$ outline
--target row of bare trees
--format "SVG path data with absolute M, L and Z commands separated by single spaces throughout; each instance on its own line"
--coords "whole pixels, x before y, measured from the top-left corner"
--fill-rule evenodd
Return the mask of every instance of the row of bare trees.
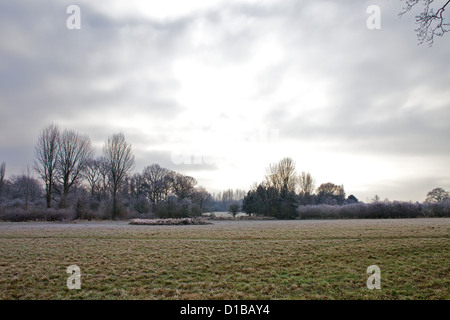
M 200 214 L 210 209 L 212 198 L 205 188 L 196 185 L 198 184 L 195 178 L 162 167 L 158 164 L 153 164 L 144 168 L 142 173 L 136 173 L 131 176 L 129 180 L 129 192 L 134 205 L 135 210 L 142 213 L 146 213 L 150 210 L 162 217 L 177 217 L 195 215 Z
M 50 208 L 53 195 L 56 193 L 60 195 L 60 207 L 67 207 L 67 198 L 72 187 L 82 178 L 88 162 L 93 153 L 93 149 L 92 144 L 88 136 L 81 135 L 71 130 L 64 130 L 62 133 L 57 126 L 52 124 L 42 130 L 39 136 L 35 149 L 35 155 L 34 168 L 43 182 L 45 187 L 46 200 L 47 208 Z
M 97 169 L 97 162 L 93 160 L 93 147 L 89 137 L 70 130 L 61 131 L 56 125 L 52 124 L 43 129 L 40 134 L 35 147 L 35 159 L 33 167 L 44 184 L 47 209 L 50 207 L 56 193 L 59 197 L 59 207 L 63 208 L 67 207 L 67 199 L 72 188 L 86 178 L 93 190 L 96 183 L 96 172 L 93 177 L 93 168 Z M 100 171 L 104 181 L 104 189 L 109 187 L 113 201 L 112 217 L 118 217 L 117 195 L 122 183 L 134 167 L 134 156 L 132 152 L 131 145 L 127 142 L 123 133 L 117 133 L 107 139 L 103 147 L 103 154 Z
M 229 211 L 235 214 L 240 210 L 243 200 L 247 193 L 247 190 L 237 189 L 229 189 L 212 194 L 212 204 L 211 202 L 212 211 Z M 235 209 L 229 210 L 231 205 Z
M 202 187 L 197 185 L 197 181 L 192 177 L 164 168 L 156 164 L 145 167 L 142 173 L 133 173 L 135 165 L 135 159 L 131 145 L 125 138 L 123 133 L 114 134 L 107 138 L 103 146 L 101 156 L 95 157 L 92 143 L 89 137 L 78 133 L 72 130 L 60 130 L 58 126 L 51 124 L 43 129 L 40 133 L 35 146 L 35 158 L 32 166 L 42 183 L 30 176 L 29 169 L 26 175 L 14 177 L 8 181 L 5 177 L 5 163 L 0 164 L 0 199 L 3 192 L 7 187 L 9 198 L 14 198 L 16 194 L 21 192 L 26 198 L 25 210 L 28 206 L 28 196 L 30 187 L 21 187 L 25 185 L 33 187 L 33 201 L 38 197 L 45 198 L 45 208 L 51 208 L 56 206 L 60 209 L 87 207 L 93 210 L 101 209 L 108 212 L 108 216 L 114 219 L 122 218 L 122 209 L 144 214 L 159 214 L 169 216 L 199 214 L 209 209 L 212 199 L 210 194 Z

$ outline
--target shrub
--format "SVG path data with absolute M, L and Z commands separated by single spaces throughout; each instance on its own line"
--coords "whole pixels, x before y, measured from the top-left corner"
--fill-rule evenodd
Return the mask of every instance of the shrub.
M 171 218 L 167 219 L 134 219 L 130 221 L 130 224 L 135 225 L 203 225 L 212 224 L 212 223 L 204 219 L 198 218 L 188 218 L 174 219 Z
M 181 218 L 198 216 L 202 214 L 202 210 L 198 204 L 192 203 L 192 201 L 188 199 L 184 199 L 180 200 L 177 197 L 169 196 L 167 200 L 158 203 L 154 205 L 155 213 L 157 217 L 162 218 Z
M 421 204 L 417 203 L 393 201 L 395 202 L 378 202 L 367 204 L 359 202 L 340 206 L 338 205 L 313 205 L 301 206 L 297 208 L 298 219 L 324 219 L 357 218 L 379 219 L 384 218 L 413 218 L 427 216 L 450 216 L 450 205 L 436 204 L 436 208 L 431 205 L 426 205 L 426 209 L 423 209 Z
M 423 215 L 427 217 L 450 217 L 450 201 L 446 200 L 448 201 L 436 202 L 433 203 L 429 202 L 423 204 L 422 209 Z
M 75 211 L 68 209 L 44 209 L 37 208 L 25 209 L 21 208 L 15 209 L 11 208 L 3 211 L 0 215 L 0 220 L 7 221 L 19 222 L 28 221 L 69 221 L 74 220 L 75 216 Z
M 237 202 L 232 202 L 228 207 L 228 211 L 232 214 L 233 218 L 235 218 L 237 214 L 238 213 L 240 208 L 240 204 Z

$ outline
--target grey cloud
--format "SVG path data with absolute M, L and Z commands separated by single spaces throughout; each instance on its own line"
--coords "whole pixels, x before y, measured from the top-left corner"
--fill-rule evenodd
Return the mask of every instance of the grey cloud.
M 13 131 L 18 122 L 28 119 L 25 127 L 38 129 L 46 123 L 61 118 L 76 118 L 94 112 L 105 114 L 119 113 L 136 114 L 143 111 L 155 118 L 163 118 L 178 112 L 181 108 L 171 95 L 178 85 L 171 77 L 170 71 L 172 51 L 176 51 L 180 36 L 179 31 L 181 27 L 178 22 L 162 25 L 156 22 L 132 20 L 116 21 L 104 14 L 91 10 L 88 4 L 82 5 L 82 30 L 69 31 L 65 25 L 67 15 L 65 11 L 67 4 L 57 1 L 28 3 L 20 2 L 10 2 L 2 4 L 0 24 L 3 39 L 8 45 L 0 47 L 0 67 L 2 75 L 0 79 L 0 95 L 1 113 L 0 124 L 5 131 Z M 132 72 L 138 72 L 144 63 L 154 66 L 153 74 L 148 78 L 134 77 Z M 110 80 L 118 82 L 107 91 L 94 87 L 99 83 Z M 144 30 L 142 35 L 132 35 L 135 28 Z
M 282 128 L 281 135 L 298 141 L 319 139 L 333 141 L 342 148 L 355 152 L 412 154 L 416 153 L 450 155 L 450 150 L 445 142 L 450 136 L 450 131 L 446 124 L 450 118 L 449 106 L 449 94 L 445 95 L 450 79 L 443 57 L 449 54 L 450 46 L 441 43 L 439 48 L 417 48 L 416 44 L 405 40 L 406 32 L 412 33 L 412 25 L 405 26 L 406 21 L 399 20 L 396 12 L 388 14 L 380 34 L 374 36 L 363 28 L 355 30 L 345 29 L 348 34 L 346 38 L 336 37 L 341 31 L 326 30 L 316 31 L 313 37 L 301 40 L 291 36 L 292 53 L 298 49 L 297 61 L 293 55 L 292 60 L 269 71 L 261 85 L 262 91 L 271 94 L 265 88 L 276 88 L 288 72 L 298 72 L 324 79 L 332 84 L 330 92 L 323 92 L 324 96 L 329 94 L 331 100 L 327 108 L 316 112 L 294 101 L 290 101 L 272 106 L 273 110 L 267 113 L 265 120 L 271 127 Z M 423 87 L 430 91 L 426 102 L 414 101 L 416 95 Z M 308 23 L 303 18 L 295 21 L 287 20 L 286 24 L 292 29 L 303 30 L 299 23 Z M 348 8 L 344 5 L 338 12 L 336 19 L 346 20 L 345 12 Z M 320 123 L 309 121 L 318 116 L 323 118 Z M 303 42 L 307 42 L 307 50 L 302 50 Z M 307 61 L 311 66 L 305 68 L 303 61 Z M 396 6 L 388 7 L 398 10 Z
M 138 16 L 114 17 L 105 12 L 95 11 L 88 1 L 79 2 L 82 9 L 82 30 L 73 32 L 66 29 L 66 7 L 73 3 L 57 1 L 8 1 L 0 3 L 0 125 L 2 132 L 0 139 L 0 161 L 14 162 L 14 153 L 27 154 L 25 148 L 31 149 L 38 131 L 47 123 L 60 120 L 72 128 L 88 134 L 99 145 L 114 132 L 123 131 L 136 148 L 139 167 L 156 162 L 171 169 L 180 171 L 207 170 L 213 173 L 217 166 L 174 165 L 170 151 L 143 151 L 153 147 L 168 150 L 172 143 L 189 143 L 186 133 L 201 129 L 207 134 L 216 119 L 198 119 L 198 123 L 173 126 L 171 121 L 183 112 L 189 112 L 189 106 L 180 105 L 175 96 L 180 85 L 172 73 L 173 62 L 182 56 L 213 56 L 213 63 L 244 65 L 267 53 L 258 51 L 258 47 L 270 35 L 274 35 L 284 57 L 256 71 L 256 90 L 251 98 L 256 102 L 267 103 L 282 85 L 285 78 L 291 77 L 312 83 L 323 82 L 329 91 L 321 93 L 331 101 L 327 107 L 316 110 L 311 106 L 301 105 L 295 97 L 274 102 L 270 110 L 254 110 L 266 114 L 262 124 L 252 123 L 253 119 L 247 119 L 249 125 L 280 129 L 280 137 L 294 144 L 303 141 L 326 141 L 351 154 L 415 156 L 426 155 L 446 158 L 450 156 L 449 139 L 450 101 L 448 90 L 450 75 L 447 64 L 450 48 L 447 38 L 438 39 L 433 48 L 418 47 L 415 38 L 414 16 L 396 17 L 404 3 L 380 1 L 303 1 L 289 0 L 268 3 L 260 2 L 250 4 L 227 2 L 210 9 L 167 20 L 157 20 Z M 140 128 L 110 127 L 106 120 L 113 116 L 120 118 L 135 116 L 148 124 L 152 135 L 146 136 Z M 366 28 L 366 9 L 369 4 L 379 4 L 382 10 L 382 30 L 371 31 Z M 212 44 L 193 45 L 191 40 L 199 21 L 214 30 L 214 40 Z M 226 109 L 220 117 L 228 117 Z

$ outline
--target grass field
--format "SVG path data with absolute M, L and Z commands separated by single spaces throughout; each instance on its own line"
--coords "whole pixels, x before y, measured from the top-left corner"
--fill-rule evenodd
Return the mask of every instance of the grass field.
M 0 223 L 0 299 L 450 299 L 450 218 L 435 218 L 431 219 L 295 221 L 214 221 L 214 225 L 180 226 L 136 226 L 121 222 L 34 223 Z M 65 284 L 69 275 L 65 271 L 72 264 L 81 268 L 81 290 L 69 290 Z M 365 284 L 369 276 L 365 271 L 372 264 L 381 268 L 381 290 L 369 290 Z

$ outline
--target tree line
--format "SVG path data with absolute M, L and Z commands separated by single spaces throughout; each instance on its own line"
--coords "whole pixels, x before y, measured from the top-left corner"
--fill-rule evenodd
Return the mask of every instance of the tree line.
M 344 218 L 388 218 L 434 216 L 450 216 L 450 200 L 449 193 L 441 188 L 436 188 L 429 192 L 424 203 L 401 202 L 397 201 L 391 202 L 389 200 L 381 201 L 377 195 L 372 199 L 372 203 L 368 204 L 361 202 L 352 194 L 347 197 L 343 185 L 337 185 L 331 182 L 323 183 L 316 189 L 314 180 L 310 173 L 303 172 L 299 175 L 296 170 L 295 163 L 291 158 L 284 158 L 277 163 L 271 164 L 268 168 L 264 179 L 261 183 L 257 184 L 247 193 L 242 202 L 242 210 L 250 215 L 268 216 L 280 219 L 309 219 Z
M 211 210 L 217 212 L 224 212 L 228 211 L 236 213 L 241 208 L 243 200 L 247 193 L 247 191 L 240 189 L 228 189 L 221 192 L 215 193 L 212 194 Z M 235 208 L 235 210 L 230 210 L 230 207 Z
M 347 198 L 345 196 L 344 186 L 328 182 L 322 184 L 315 190 L 315 182 L 310 173 L 303 172 L 300 174 L 297 173 L 295 163 L 291 158 L 284 158 L 277 163 L 270 164 L 264 179 L 261 183 L 255 185 L 247 194 L 243 199 L 242 210 L 249 214 L 269 216 L 284 219 L 292 219 L 297 217 L 297 208 L 301 205 L 317 205 L 321 204 L 338 205 L 357 202 L 359 201 L 355 196 L 351 195 Z
M 132 146 L 126 139 L 123 133 L 118 133 L 108 137 L 103 146 L 101 155 L 94 158 L 94 149 L 89 137 L 70 130 L 60 130 L 57 125 L 51 124 L 41 131 L 37 140 L 34 151 L 35 155 L 32 168 L 37 174 L 38 179 L 34 178 L 27 167 L 27 173 L 5 179 L 6 163 L 0 164 L 0 213 L 5 213 L 9 207 L 20 213 L 20 209 L 34 213 L 38 216 L 46 216 L 35 212 L 45 208 L 49 211 L 56 210 L 63 212 L 74 211 L 76 218 L 107 218 L 118 219 L 136 216 L 183 217 L 197 215 L 209 210 L 214 203 L 212 196 L 202 187 L 197 185 L 195 178 L 164 168 L 157 164 L 146 166 L 141 173 L 133 173 L 135 162 Z
M 436 188 L 428 193 L 424 203 L 414 203 L 381 201 L 377 194 L 369 205 L 361 202 L 353 195 L 346 196 L 344 186 L 329 182 L 320 184 L 316 189 L 315 181 L 309 172 L 297 173 L 295 163 L 291 158 L 285 158 L 276 163 L 270 164 L 262 182 L 254 184 L 250 191 L 229 189 L 212 195 L 192 177 L 154 164 L 147 166 L 140 172 L 134 173 L 135 159 L 131 145 L 122 133 L 114 134 L 106 139 L 100 156 L 95 157 L 92 143 L 89 137 L 70 130 L 61 130 L 52 123 L 40 132 L 34 150 L 35 155 L 32 168 L 27 168 L 25 173 L 6 179 L 6 163 L 0 163 L 0 220 L 25 220 L 34 219 L 53 220 L 76 219 L 119 219 L 139 217 L 186 217 L 200 215 L 205 212 L 228 211 L 235 216 L 241 210 L 251 216 L 265 216 L 280 219 L 290 219 L 356 217 L 404 217 L 429 216 L 450 216 L 450 194 L 442 188 Z M 33 170 L 37 173 L 37 179 L 31 174 Z

